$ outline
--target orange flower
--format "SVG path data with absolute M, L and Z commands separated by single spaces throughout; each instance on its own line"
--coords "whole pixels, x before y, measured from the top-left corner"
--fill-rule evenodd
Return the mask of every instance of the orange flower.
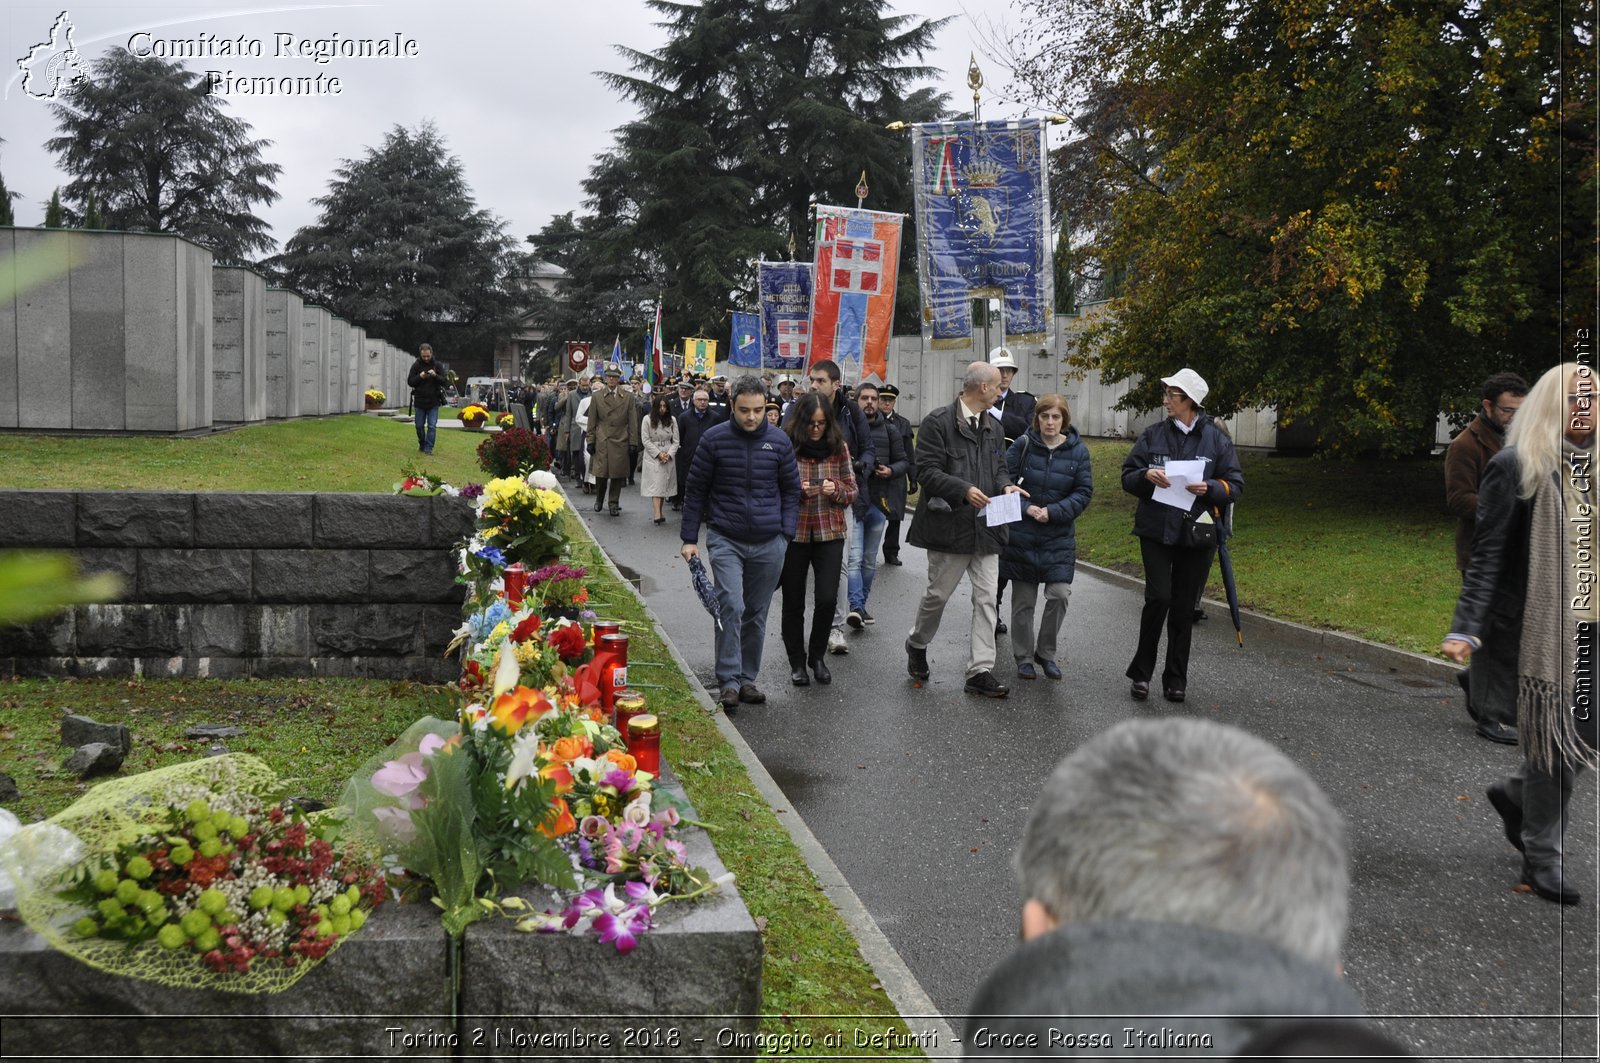
M 555 838 L 571 832 L 576 829 L 577 824 L 565 800 L 558 797 L 552 802 L 552 807 L 559 811 L 553 824 L 541 824 L 538 829 L 542 833 L 551 838 Z
M 592 741 L 586 736 L 580 737 L 573 737 L 569 736 L 558 739 L 551 748 L 550 754 L 552 758 L 564 764 L 580 757 L 590 757 L 593 753 Z
M 625 771 L 631 773 L 635 771 L 638 764 L 632 755 L 618 749 L 610 749 L 605 755 L 605 759 Z
M 540 773 L 542 777 L 553 781 L 556 785 L 556 791 L 559 795 L 572 789 L 574 785 L 570 770 L 564 762 L 553 762 L 542 768 Z
M 585 604 L 589 599 L 588 591 L 586 587 L 580 587 L 578 591 L 573 595 L 572 601 L 576 604 Z
M 551 708 L 541 691 L 521 686 L 517 686 L 496 699 L 490 711 L 491 727 L 499 733 L 509 736 L 516 734 L 529 719 L 537 717 Z

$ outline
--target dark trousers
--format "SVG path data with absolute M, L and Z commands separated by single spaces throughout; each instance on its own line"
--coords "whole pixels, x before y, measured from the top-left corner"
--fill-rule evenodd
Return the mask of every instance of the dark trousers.
M 882 550 L 885 560 L 893 560 L 898 557 L 900 549 L 900 528 L 901 520 L 893 519 L 887 523 Z
M 577 480 L 583 480 L 585 465 L 585 452 L 581 447 L 574 450 L 569 450 L 567 468 L 570 475 Z
M 1163 688 L 1186 689 L 1193 622 L 1193 604 L 1212 563 L 1214 548 L 1197 549 L 1165 544 L 1143 537 L 1139 539 L 1145 574 L 1145 596 L 1137 650 L 1125 674 L 1129 679 L 1148 682 L 1153 676 L 1163 625 L 1168 635 L 1166 661 L 1162 677 Z
M 609 489 L 609 505 L 619 505 L 621 492 L 624 482 L 624 477 L 601 478 L 597 477 L 595 483 L 596 506 L 598 510 L 602 499 L 606 497 Z
M 808 662 L 820 660 L 825 656 L 833 616 L 837 605 L 840 577 L 846 540 L 839 539 L 821 542 L 791 542 L 787 549 L 779 583 L 783 596 L 781 616 L 781 634 L 791 668 L 797 668 Z M 804 623 L 808 574 L 814 574 L 815 598 L 809 639 L 805 638 Z

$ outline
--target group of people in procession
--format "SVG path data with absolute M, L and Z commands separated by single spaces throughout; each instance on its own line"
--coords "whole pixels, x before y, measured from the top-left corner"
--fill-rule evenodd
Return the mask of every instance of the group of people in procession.
M 624 384 L 618 364 L 603 365 L 598 380 L 582 376 L 544 386 L 534 402 L 535 427 L 547 436 L 557 469 L 594 497 L 594 511 L 621 514 L 621 488 L 636 483 L 658 526 L 679 510 L 686 556 L 704 528 L 723 618 L 718 637 L 718 698 L 726 709 L 766 701 L 756 679 L 772 595 L 782 593 L 781 630 L 793 686 L 832 682 L 826 656 L 850 653 L 849 637 L 876 624 L 870 602 L 879 564 L 899 565 L 902 540 L 927 551 L 930 577 L 904 648 L 911 677 L 929 679 L 927 647 L 938 630 L 946 602 L 966 576 L 974 612 L 963 688 L 976 696 L 1006 697 L 1010 688 L 996 674 L 997 640 L 1008 633 L 1018 679 L 1063 679 L 1061 638 L 1076 561 L 1075 523 L 1095 491 L 1090 456 L 1061 394 L 1036 397 L 1012 386 L 1019 366 L 1003 345 L 968 368 L 958 400 L 925 416 L 919 429 L 896 411 L 899 389 L 868 380 L 848 388 L 831 359 L 809 365 L 804 381 L 769 374 L 677 380 L 653 391 L 639 379 Z M 1198 515 L 1213 530 L 1227 527 L 1223 512 L 1242 495 L 1243 480 L 1231 440 L 1202 409 L 1208 386 L 1192 369 L 1166 379 L 1167 418 L 1141 436 L 1124 466 L 1123 487 L 1140 499 L 1133 532 L 1140 537 L 1148 581 L 1139 642 L 1127 672 L 1135 700 L 1147 698 L 1164 629 L 1169 637 L 1161 690 L 1169 701 L 1184 701 L 1191 630 L 1217 539 L 1193 540 Z M 1184 510 L 1152 499 L 1168 459 L 1206 462 L 1205 476 L 1187 486 L 1194 502 Z M 985 515 L 991 496 L 1022 494 L 1021 520 L 991 525 Z M 903 537 L 908 495 L 921 497 Z M 1009 625 L 1000 609 L 1010 587 Z
M 621 513 L 621 487 L 637 483 L 657 526 L 681 509 L 681 555 L 694 557 L 703 531 L 721 614 L 716 639 L 717 698 L 727 711 L 767 700 L 757 683 L 772 597 L 782 592 L 781 631 L 793 686 L 831 683 L 827 656 L 849 653 L 848 629 L 859 633 L 875 623 L 869 604 L 879 561 L 898 566 L 908 493 L 919 493 L 904 541 L 927 551 L 928 578 L 904 646 L 909 676 L 923 682 L 933 674 L 927 653 L 954 589 L 966 578 L 973 607 L 963 689 L 972 694 L 1005 698 L 1010 688 L 995 674 L 998 637 L 1008 634 L 1018 679 L 1062 679 L 1060 638 L 1076 564 L 1075 520 L 1092 503 L 1094 480 L 1090 457 L 1063 395 L 1034 396 L 1011 386 L 1018 367 L 1009 348 L 968 366 L 956 400 L 928 413 L 917 428 L 896 411 L 898 388 L 867 381 L 848 389 L 833 361 L 812 363 L 803 383 L 769 374 L 679 380 L 653 392 L 641 380 L 623 383 L 619 366 L 540 388 L 532 408 L 561 473 L 582 483 L 597 512 Z M 1576 904 L 1580 892 L 1562 875 L 1562 839 L 1574 778 L 1596 763 L 1592 648 L 1598 611 L 1590 583 L 1573 584 L 1577 556 L 1592 556 L 1594 372 L 1567 362 L 1549 370 L 1531 387 L 1516 374 L 1498 373 L 1485 381 L 1480 411 L 1445 454 L 1446 501 L 1458 520 L 1456 552 L 1464 589 L 1441 652 L 1468 665 L 1459 676 L 1478 735 L 1521 748 L 1522 764 L 1487 791 L 1510 843 L 1523 853 L 1523 879 L 1538 897 Z M 1133 524 L 1145 572 L 1136 648 L 1125 672 L 1133 700 L 1147 700 L 1166 633 L 1159 687 L 1166 701 L 1184 702 L 1198 600 L 1245 484 L 1233 441 L 1204 408 L 1210 386 L 1193 368 L 1162 378 L 1163 418 L 1142 432 L 1121 466 L 1121 486 L 1138 499 Z M 418 448 L 432 452 L 434 423 L 423 409 L 422 397 L 442 392 L 431 351 L 425 347 L 410 375 L 418 396 Z M 1021 494 L 1021 520 L 991 525 L 984 511 L 1002 494 Z M 1000 614 L 1004 589 L 1012 594 L 1009 626 Z

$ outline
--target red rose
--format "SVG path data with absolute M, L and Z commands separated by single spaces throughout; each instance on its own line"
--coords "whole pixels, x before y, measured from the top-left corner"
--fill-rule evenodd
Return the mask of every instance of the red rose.
M 547 637 L 547 642 L 563 659 L 572 660 L 582 657 L 587 649 L 587 643 L 581 626 L 574 624 L 565 624 L 555 628 Z
M 541 618 L 536 612 L 518 624 L 511 633 L 510 641 L 520 643 L 525 642 L 538 632 L 542 622 Z

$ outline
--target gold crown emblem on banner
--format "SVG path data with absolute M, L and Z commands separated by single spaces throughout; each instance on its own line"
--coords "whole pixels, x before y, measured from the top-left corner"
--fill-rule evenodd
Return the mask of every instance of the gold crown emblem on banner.
M 970 187 L 981 188 L 992 188 L 999 185 L 1003 172 L 1002 166 L 989 161 L 981 160 L 968 164 L 960 173 Z

